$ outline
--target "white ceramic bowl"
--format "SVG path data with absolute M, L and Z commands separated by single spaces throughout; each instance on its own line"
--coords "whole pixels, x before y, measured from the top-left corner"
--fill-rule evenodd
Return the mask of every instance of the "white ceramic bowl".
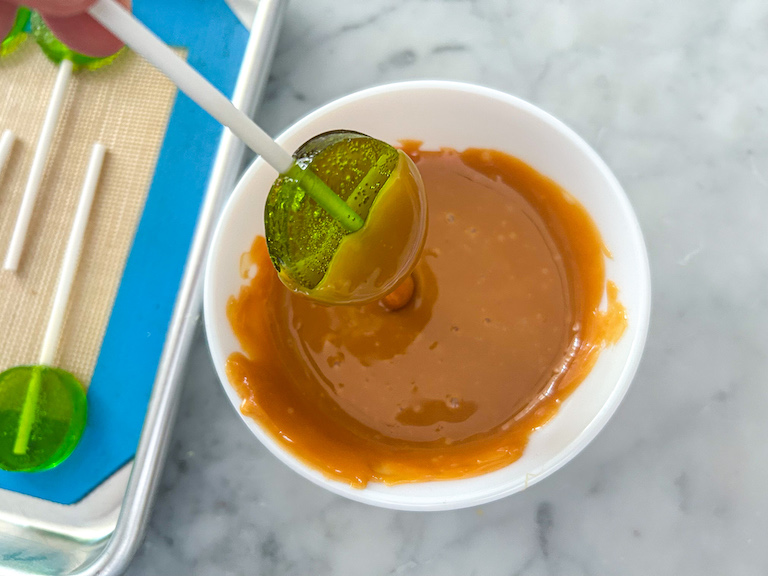
M 239 413 L 240 399 L 226 378 L 225 363 L 228 354 L 241 349 L 225 316 L 226 301 L 240 289 L 239 260 L 257 234 L 264 234 L 263 213 L 264 200 L 277 173 L 258 158 L 241 179 L 224 210 L 215 233 L 206 270 L 204 304 L 206 331 L 215 367 L 230 401 L 255 436 L 284 463 L 316 484 L 354 500 L 389 508 L 415 510 L 442 510 L 478 505 L 518 492 L 556 471 L 583 449 L 604 426 L 622 400 L 637 369 L 646 338 L 650 309 L 650 276 L 646 250 L 636 217 L 618 181 L 600 158 L 578 135 L 552 116 L 522 100 L 491 89 L 453 82 L 423 81 L 387 85 L 359 92 L 330 103 L 299 121 L 277 139 L 291 151 L 313 136 L 332 129 L 353 129 L 394 144 L 403 139 L 422 140 L 424 149 L 481 147 L 503 151 L 519 158 L 561 185 L 587 207 L 614 259 L 607 261 L 607 276 L 620 288 L 620 300 L 626 307 L 630 324 L 619 342 L 603 351 L 595 367 L 549 423 L 533 434 L 522 458 L 501 470 L 468 479 L 388 486 L 374 483 L 361 490 L 328 478 L 296 459 L 253 421 Z

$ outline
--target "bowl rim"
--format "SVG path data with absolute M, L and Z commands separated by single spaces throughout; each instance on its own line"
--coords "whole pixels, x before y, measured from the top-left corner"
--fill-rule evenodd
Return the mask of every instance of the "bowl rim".
M 529 487 L 556 472 L 583 450 L 602 430 L 621 404 L 638 369 L 647 337 L 651 310 L 651 278 L 647 249 L 637 217 L 623 188 L 605 162 L 579 135 L 560 120 L 529 102 L 492 88 L 462 82 L 438 80 L 416 80 L 384 84 L 361 90 L 334 100 L 309 113 L 292 124 L 275 139 L 281 143 L 319 118 L 357 101 L 390 93 L 423 90 L 462 92 L 494 99 L 532 115 L 554 129 L 559 135 L 574 144 L 597 169 L 615 196 L 622 211 L 622 220 L 627 223 L 626 233 L 640 258 L 636 279 L 638 302 L 635 334 L 624 364 L 606 401 L 589 423 L 564 448 L 550 458 L 535 476 L 525 481 L 494 485 L 465 495 L 459 489 L 453 499 L 428 498 L 395 494 L 385 497 L 383 493 L 360 489 L 327 477 L 288 452 L 254 420 L 244 415 L 239 409 L 241 399 L 228 381 L 222 360 L 215 351 L 224 348 L 217 342 L 211 318 L 214 313 L 212 290 L 215 279 L 212 254 L 220 243 L 227 215 L 239 196 L 246 193 L 250 180 L 267 164 L 258 156 L 239 179 L 219 216 L 206 260 L 203 298 L 206 338 L 218 378 L 235 410 L 249 429 L 267 449 L 290 468 L 315 484 L 354 501 L 391 509 L 429 511 L 458 509 L 484 504 L 513 494 Z M 459 484 L 471 478 L 446 481 Z

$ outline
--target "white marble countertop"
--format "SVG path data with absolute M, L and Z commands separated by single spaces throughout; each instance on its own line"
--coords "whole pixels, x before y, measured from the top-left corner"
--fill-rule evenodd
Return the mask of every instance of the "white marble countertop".
M 764 0 L 656 1 L 633 0 L 453 1 L 425 0 L 293 0 L 289 7 L 264 105 L 257 118 L 273 134 L 330 99 L 372 85 L 406 79 L 441 78 L 479 83 L 517 95 L 560 117 L 597 149 L 625 186 L 646 235 L 653 276 L 653 315 L 646 353 L 631 390 L 609 425 L 585 451 L 561 471 L 524 492 L 481 508 L 439 513 L 407 513 L 382 510 L 344 500 L 310 484 L 268 454 L 241 423 L 217 382 L 202 335 L 196 342 L 167 466 L 147 537 L 128 574 L 259 575 L 552 575 L 768 575 L 768 385 L 768 5 Z

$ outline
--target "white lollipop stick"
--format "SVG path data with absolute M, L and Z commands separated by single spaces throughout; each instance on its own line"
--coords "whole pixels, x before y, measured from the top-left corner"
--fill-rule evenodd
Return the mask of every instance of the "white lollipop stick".
M 0 174 L 2 174 L 3 169 L 8 158 L 9 158 L 12 147 L 15 140 L 15 136 L 14 132 L 7 128 L 0 137 Z
M 61 334 L 61 330 L 79 259 L 86 229 L 105 154 L 105 148 L 101 143 L 97 143 L 93 146 L 77 210 L 63 259 L 53 304 L 40 353 L 39 364 L 50 366 L 53 362 Z
M 174 82 L 182 91 L 223 125 L 227 127 L 248 146 L 281 174 L 285 174 L 294 165 L 292 155 L 278 144 L 193 68 L 176 54 L 128 11 L 114 0 L 97 0 L 89 10 L 89 14 L 136 52 L 141 55 Z M 364 225 L 364 220 L 318 177 L 309 169 L 302 173 L 307 192 L 313 199 L 350 232 L 356 231 Z
M 68 60 L 62 60 L 59 66 L 58 73 L 46 114 L 33 159 L 32 165 L 14 230 L 4 264 L 6 270 L 16 271 L 18 267 L 34 206 L 40 187 L 50 149 L 73 68 L 72 62 Z
M 137 53 L 160 70 L 174 82 L 182 91 L 223 125 L 227 127 L 248 146 L 281 174 L 289 170 L 293 162 L 292 155 L 280 146 L 245 114 L 234 106 L 224 95 L 181 58 L 121 5 L 113 0 L 97 0 L 89 10 L 90 15 Z

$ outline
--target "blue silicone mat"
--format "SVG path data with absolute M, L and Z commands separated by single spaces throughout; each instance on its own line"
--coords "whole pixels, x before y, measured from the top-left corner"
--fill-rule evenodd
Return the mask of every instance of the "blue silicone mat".
M 222 130 L 221 126 L 184 95 L 177 94 L 153 179 L 120 285 L 88 392 L 89 418 L 82 440 L 69 459 L 55 469 L 37 473 L 15 473 L 0 471 L 0 488 L 63 504 L 77 503 L 134 456 L 197 218 Z M 189 63 L 228 96 L 232 93 L 249 34 L 222 0 L 133 0 L 133 12 L 168 44 L 187 48 Z

